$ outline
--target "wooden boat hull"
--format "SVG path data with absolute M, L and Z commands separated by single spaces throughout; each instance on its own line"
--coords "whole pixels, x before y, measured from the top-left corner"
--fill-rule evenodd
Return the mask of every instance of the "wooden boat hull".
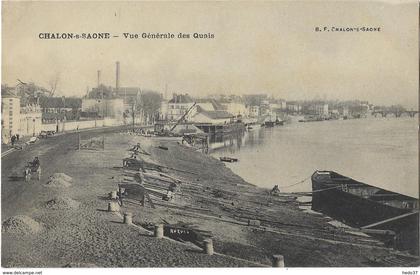
M 418 200 L 414 198 L 392 192 L 360 182 L 354 180 L 331 171 L 316 171 L 312 176 L 312 210 L 323 213 L 335 219 L 353 227 L 360 228 L 371 228 L 395 231 L 399 239 L 405 241 L 400 241 L 399 248 L 408 249 L 417 249 L 416 255 L 418 252 Z M 395 217 L 402 217 L 394 220 Z M 416 244 L 414 247 L 413 242 Z
M 275 123 L 276 122 L 269 121 L 267 121 L 264 123 L 265 127 L 274 127 Z
M 219 159 L 224 162 L 236 162 L 239 160 L 236 158 L 224 157 L 220 157 Z

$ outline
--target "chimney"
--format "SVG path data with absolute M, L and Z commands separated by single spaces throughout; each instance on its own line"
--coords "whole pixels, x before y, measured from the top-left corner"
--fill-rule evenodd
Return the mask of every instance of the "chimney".
M 99 69 L 97 72 L 97 85 L 98 89 L 101 83 L 100 80 L 101 75 L 101 71 Z
M 120 64 L 118 60 L 116 63 L 116 90 L 118 91 L 120 87 Z

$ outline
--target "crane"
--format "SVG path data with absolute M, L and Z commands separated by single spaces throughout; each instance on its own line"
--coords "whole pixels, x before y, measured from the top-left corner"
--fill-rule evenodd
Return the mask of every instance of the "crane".
M 194 104 L 182 115 L 180 119 L 178 119 L 176 123 L 174 124 L 176 125 L 173 125 L 169 132 L 172 132 L 175 128 L 186 116 L 192 109 L 196 104 L 196 102 L 194 102 Z

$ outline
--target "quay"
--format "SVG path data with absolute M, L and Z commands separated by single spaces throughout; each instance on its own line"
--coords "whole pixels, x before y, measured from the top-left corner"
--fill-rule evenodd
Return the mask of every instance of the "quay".
M 369 258 L 384 259 L 384 266 L 393 266 L 390 259 L 409 267 L 417 260 L 397 251 L 370 237 L 355 235 L 329 225 L 323 216 L 311 215 L 299 209 L 295 196 L 284 192 L 277 196 L 269 196 L 269 190 L 251 185 L 236 175 L 219 160 L 170 140 L 129 134 L 124 130 L 106 132 L 104 138 L 105 146 L 99 150 L 77 150 L 78 134 L 70 134 L 57 138 L 46 139 L 20 152 L 13 152 L 7 156 L 2 168 L 3 200 L 3 219 L 13 219 L 19 214 L 23 214 L 34 221 L 48 226 L 48 230 L 26 235 L 17 240 L 13 232 L 2 233 L 3 266 L 64 266 L 70 263 L 112 267 L 122 264 L 128 267 L 165 266 L 205 267 L 220 266 L 273 266 L 273 255 L 277 255 L 275 265 L 283 265 L 287 267 L 324 266 L 370 266 Z M 19 164 L 32 156 L 33 150 L 37 150 L 44 168 L 41 180 L 33 184 L 8 180 L 11 163 Z M 144 162 L 143 188 L 149 190 L 145 199 L 130 186 L 137 185 L 135 176 L 139 171 L 121 167 L 121 161 L 133 152 L 127 150 L 140 143 L 137 157 Z M 167 239 L 171 235 L 189 235 L 190 229 L 209 234 L 212 240 L 198 246 L 190 246 L 181 242 Z M 42 206 L 44 202 L 60 196 L 66 196 L 64 201 L 73 203 L 66 210 L 56 210 Z M 52 188 L 45 184 L 53 173 L 64 173 L 70 178 L 71 182 Z M 162 239 L 150 237 L 156 225 L 161 223 L 174 226 L 164 227 Z M 65 249 L 72 252 L 46 262 L 46 255 L 58 254 Z M 104 136 L 102 132 L 88 132 L 85 137 L 94 138 Z M 122 195 L 122 204 L 114 205 Z M 110 201 L 112 212 L 107 212 Z M 189 224 L 186 229 L 179 224 Z M 76 209 L 74 201 L 80 204 Z M 171 185 L 171 181 L 176 183 L 176 187 Z M 18 214 L 16 205 L 20 205 Z M 207 234 L 202 241 L 209 238 Z M 159 146 L 167 148 L 163 151 Z

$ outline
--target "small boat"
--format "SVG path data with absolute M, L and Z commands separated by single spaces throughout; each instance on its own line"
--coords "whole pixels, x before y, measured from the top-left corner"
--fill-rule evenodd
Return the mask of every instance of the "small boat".
M 220 160 L 224 162 L 237 162 L 238 160 L 237 158 L 227 157 L 220 157 Z
M 159 147 L 158 145 L 158 148 L 164 150 L 168 150 L 168 147 L 160 145 Z
M 283 126 L 284 125 L 284 121 L 282 120 L 276 119 L 275 123 L 276 125 Z
M 264 125 L 266 126 L 264 127 L 274 127 L 275 123 L 274 121 L 265 121 Z

